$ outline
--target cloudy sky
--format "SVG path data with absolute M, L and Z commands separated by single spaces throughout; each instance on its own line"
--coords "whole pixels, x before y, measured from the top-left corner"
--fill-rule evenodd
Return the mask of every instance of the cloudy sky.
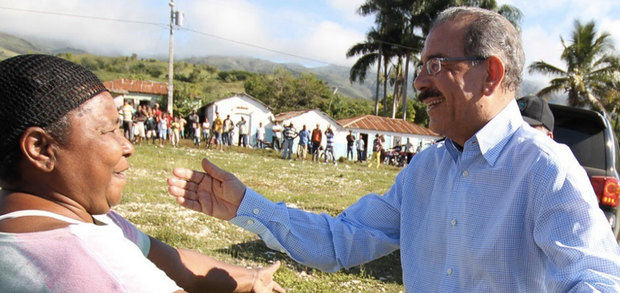
M 350 65 L 356 60 L 346 58 L 345 53 L 353 44 L 364 40 L 365 34 L 373 24 L 373 17 L 362 17 L 356 14 L 356 8 L 364 1 L 356 0 L 175 0 L 176 8 L 185 14 L 184 29 L 175 31 L 175 57 L 216 55 L 256 57 L 273 61 L 297 63 L 309 66 L 318 66 L 327 64 Z M 73 47 L 86 49 L 92 53 L 110 55 L 137 53 L 141 57 L 167 55 L 169 33 L 166 25 L 169 21 L 169 0 L 54 0 L 5 0 L 0 3 L 0 31 L 21 36 L 32 36 L 65 41 Z M 527 59 L 525 65 L 540 59 L 560 66 L 559 56 L 562 48 L 559 40 L 560 34 L 567 40 L 575 19 L 586 21 L 594 19 L 600 28 L 610 33 L 615 41 L 616 47 L 620 49 L 620 0 L 498 0 L 498 2 L 517 6 L 524 14 L 522 29 Z M 532 80 L 547 79 L 540 76 L 527 76 Z

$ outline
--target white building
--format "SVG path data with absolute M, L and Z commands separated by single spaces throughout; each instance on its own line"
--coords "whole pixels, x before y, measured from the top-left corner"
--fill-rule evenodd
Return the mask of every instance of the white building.
M 371 115 L 365 115 L 357 117 L 339 120 L 338 123 L 345 128 L 346 134 L 350 129 L 357 139 L 361 135 L 365 142 L 366 150 L 364 157 L 370 156 L 372 152 L 372 146 L 374 138 L 378 134 L 384 136 L 385 140 L 384 145 L 385 150 L 401 145 L 405 145 L 408 139 L 416 147 L 420 145 L 424 148 L 441 138 L 438 134 L 427 128 L 404 120 Z
M 326 139 L 324 133 L 327 128 L 330 126 L 334 134 L 334 154 L 337 159 L 342 156 L 346 157 L 346 136 L 348 133 L 340 124 L 325 113 L 317 109 L 311 109 L 313 110 L 294 111 L 282 113 L 275 116 L 276 121 L 282 122 L 282 125 L 288 125 L 292 122 L 297 132 L 301 131 L 304 125 L 306 126 L 306 130 L 311 134 L 318 124 L 322 132 L 322 142 L 321 144 L 324 148 L 326 144 Z M 297 137 L 294 142 L 293 152 L 297 152 L 296 151 L 299 140 Z M 269 137 L 269 141 L 271 141 L 271 127 L 267 132 Z
M 217 111 L 221 119 L 225 120 L 228 114 L 235 125 L 243 117 L 248 123 L 250 132 L 249 139 L 250 145 L 254 146 L 256 142 L 256 133 L 260 122 L 266 130 L 271 128 L 269 126 L 274 119 L 273 115 L 269 107 L 260 101 L 249 95 L 244 93 L 240 93 L 208 104 L 203 107 L 198 111 L 202 121 L 206 115 L 211 124 L 216 116 Z M 238 145 L 239 133 L 238 128 L 235 126 L 233 137 L 233 143 Z

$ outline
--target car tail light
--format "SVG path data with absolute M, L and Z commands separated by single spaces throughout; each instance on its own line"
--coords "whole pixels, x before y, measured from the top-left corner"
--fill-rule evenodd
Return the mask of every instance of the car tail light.
M 617 207 L 619 199 L 620 191 L 620 186 L 617 178 L 609 177 L 594 176 L 590 178 L 594 190 L 596 195 L 600 201 L 601 204 L 614 207 Z

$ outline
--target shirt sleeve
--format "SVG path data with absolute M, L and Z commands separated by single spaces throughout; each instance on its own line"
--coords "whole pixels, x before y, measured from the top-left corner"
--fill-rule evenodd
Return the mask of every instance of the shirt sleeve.
M 538 181 L 532 184 L 538 196 L 535 209 L 534 240 L 538 246 L 547 257 L 547 287 L 553 292 L 590 292 L 594 291 L 607 292 L 620 292 L 620 249 L 614 238 L 608 223 L 598 205 L 597 200 L 585 171 L 573 160 L 566 158 L 565 162 L 575 162 L 570 166 L 553 164 L 548 160 L 533 171 L 533 177 Z
M 324 271 L 335 272 L 342 268 L 349 268 L 375 259 L 385 255 L 399 248 L 400 230 L 400 199 L 402 186 L 397 176 L 397 183 L 384 195 L 370 194 L 363 197 L 336 217 L 325 214 L 316 214 L 288 207 L 283 203 L 274 203 L 248 188 L 237 212 L 237 216 L 230 221 L 235 224 L 259 235 L 269 248 L 286 253 L 298 262 Z
M 150 250 L 150 239 L 148 235 L 137 229 L 137 227 L 112 210 L 110 210 L 107 215 L 115 224 L 121 228 L 125 237 L 138 246 L 144 256 L 147 257 Z

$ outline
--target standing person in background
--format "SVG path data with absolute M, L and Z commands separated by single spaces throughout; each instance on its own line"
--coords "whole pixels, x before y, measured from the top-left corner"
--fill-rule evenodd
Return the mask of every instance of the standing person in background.
M 365 148 L 365 143 L 361 134 L 360 133 L 358 140 L 356 141 L 357 157 L 357 161 L 361 163 L 363 162 L 364 158 L 363 156 Z
M 196 110 L 194 109 L 188 118 L 189 124 L 189 136 L 190 134 L 193 138 L 194 132 L 194 127 L 195 123 L 199 123 L 199 115 L 198 115 Z
M 212 134 L 210 136 L 211 129 L 208 117 L 205 117 L 205 119 L 202 124 L 202 138 L 205 142 L 206 147 L 209 148 L 211 142 L 210 141 Z
M 141 145 L 142 141 L 146 139 L 146 134 L 145 123 L 147 118 L 147 114 L 145 110 L 142 106 L 139 106 L 135 116 L 135 124 L 136 134 L 135 134 L 138 145 Z
M 180 138 L 183 139 L 187 138 L 186 133 L 187 135 L 191 134 L 191 131 L 188 133 L 185 132 L 186 127 L 188 126 L 188 122 L 183 116 L 179 115 L 180 133 Z
M 292 151 L 294 140 L 297 136 L 297 132 L 293 125 L 292 121 L 289 125 L 284 127 L 283 134 L 284 140 L 283 147 L 282 158 L 290 160 L 292 155 Z
M 302 130 L 298 133 L 299 139 L 297 151 L 297 159 L 300 159 L 305 160 L 306 158 L 307 149 L 310 136 L 309 132 L 306 129 L 306 125 L 303 125 L 303 126 Z
M 156 141 L 158 135 L 157 132 L 157 121 L 155 116 L 154 115 L 154 111 L 151 109 L 149 109 L 147 119 L 145 123 L 147 141 L 147 143 L 149 139 L 152 139 L 152 144 L 155 145 L 155 139 Z
M 170 128 L 171 130 L 171 143 L 173 147 L 178 147 L 178 144 L 180 140 L 180 126 L 179 117 L 177 116 L 173 116 Z
M 379 134 L 376 134 L 375 138 L 373 142 L 373 152 L 372 157 L 369 161 L 368 167 L 370 168 L 372 166 L 373 162 L 376 162 L 376 168 L 379 168 L 381 160 L 381 155 L 383 148 L 383 146 L 381 138 Z
M 517 104 L 519 107 L 522 117 L 529 125 L 538 130 L 553 140 L 554 119 L 555 120 L 552 112 L 547 101 L 542 98 L 534 96 L 526 96 L 517 100 Z
M 248 139 L 249 129 L 248 124 L 244 118 L 245 117 L 241 117 L 241 119 L 237 124 L 237 126 L 239 130 L 239 137 L 238 146 L 241 146 L 243 143 L 243 147 L 247 147 L 248 143 Z
M 319 127 L 319 124 L 316 124 L 316 128 L 312 131 L 311 138 L 312 148 L 311 152 L 313 156 L 313 161 L 318 161 L 319 159 L 319 148 L 321 144 L 322 138 L 322 132 Z
M 283 128 L 280 124 L 280 122 L 276 120 L 273 125 L 272 128 L 272 146 L 276 151 L 280 151 L 282 146 L 281 147 L 282 139 L 282 134 Z
M 216 117 L 213 122 L 212 128 L 213 130 L 213 134 L 215 137 L 215 142 L 219 150 L 222 150 L 222 146 L 223 126 L 223 122 L 219 115 L 219 112 L 216 112 Z
M 265 130 L 262 124 L 262 122 L 259 122 L 259 125 L 256 132 L 256 145 L 258 149 L 260 149 L 264 148 L 265 132 Z
M 409 164 L 409 163 L 413 157 L 413 156 L 415 152 L 415 148 L 412 143 L 411 143 L 409 138 L 407 138 L 407 142 L 406 143 L 405 148 L 407 159 L 407 164 Z
M 355 137 L 352 133 L 351 129 L 346 137 L 347 143 L 347 158 L 348 160 L 353 160 L 354 159 L 353 148 L 354 150 Z M 349 155 L 350 155 L 350 159 L 349 159 Z
M 223 133 L 222 137 L 223 137 L 222 141 L 223 145 L 227 145 L 230 146 L 232 141 L 232 137 L 231 137 L 234 126 L 234 125 L 231 119 L 230 120 L 230 115 L 227 115 L 226 119 L 223 122 Z
M 133 119 L 134 107 L 130 104 L 128 99 L 124 100 L 124 104 L 121 109 L 120 113 L 122 118 L 122 127 L 124 131 L 125 136 L 128 140 L 133 141 L 133 132 L 132 134 Z
M 159 141 L 159 147 L 163 147 L 163 146 L 167 139 L 168 129 L 168 116 L 166 112 L 162 112 L 162 113 L 159 117 L 158 121 Z
M 325 156 L 325 160 L 324 163 L 327 163 L 328 159 L 328 154 L 330 154 L 334 165 L 337 165 L 334 153 L 333 140 L 334 134 L 330 126 L 329 125 L 325 132 L 326 142 Z
M 199 148 L 201 141 L 201 129 L 200 124 L 196 122 L 197 123 L 194 123 L 192 128 L 193 130 L 193 139 L 194 145 L 198 146 Z
M 165 114 L 167 118 L 167 140 L 171 140 L 172 138 L 172 130 L 171 125 L 174 120 L 173 119 L 173 113 L 167 112 L 165 112 Z

